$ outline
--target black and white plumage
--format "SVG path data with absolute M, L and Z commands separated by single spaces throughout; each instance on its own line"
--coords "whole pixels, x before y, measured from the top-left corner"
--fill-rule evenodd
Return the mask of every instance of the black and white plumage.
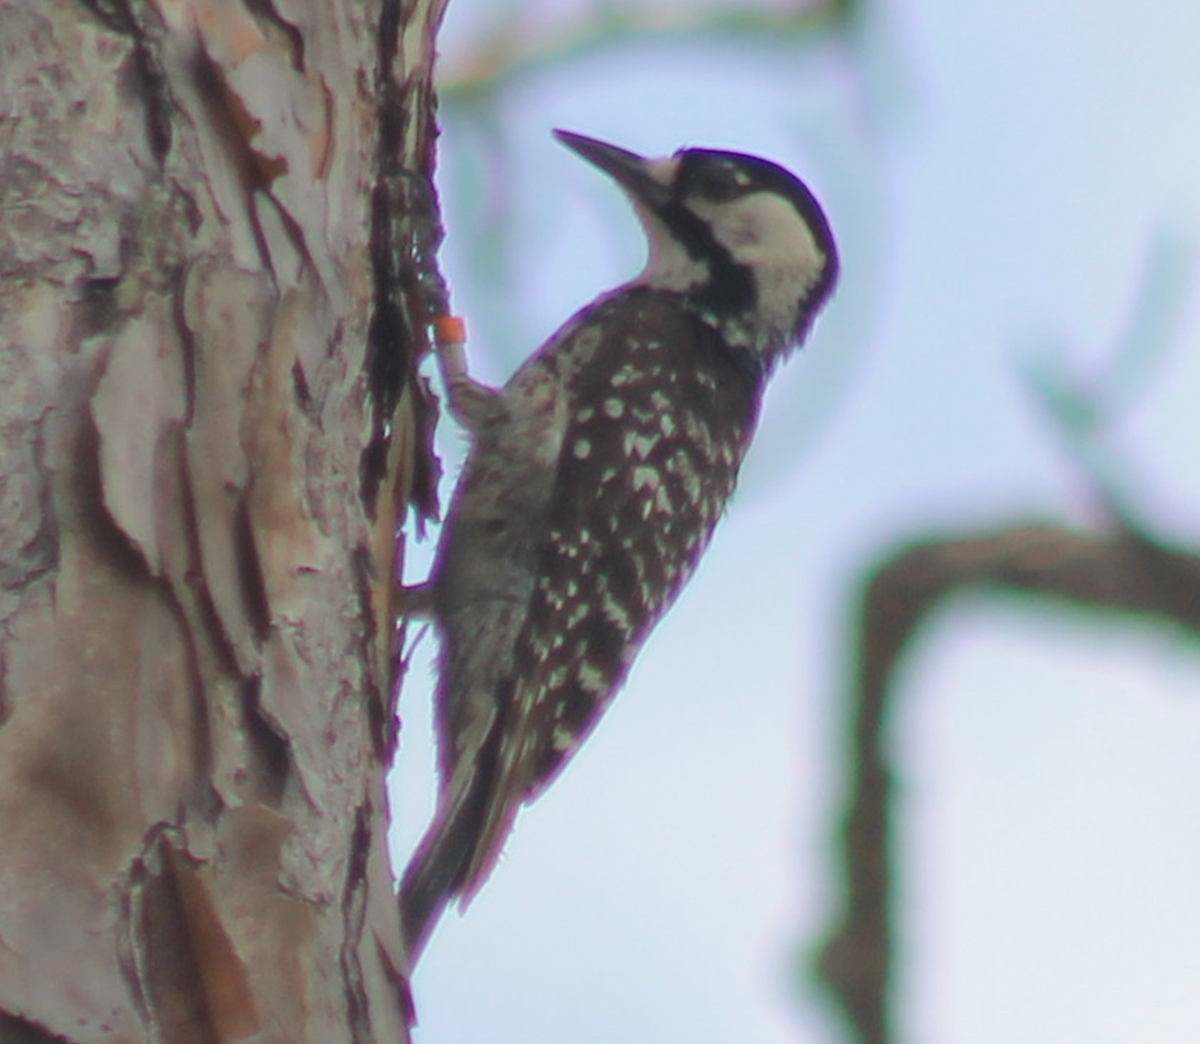
M 469 900 L 488 877 L 520 808 L 543 790 L 585 739 L 624 680 L 640 645 L 691 574 L 727 504 L 756 423 L 764 385 L 777 364 L 798 345 L 835 285 L 839 265 L 834 240 L 818 202 L 798 179 L 769 161 L 735 153 L 692 148 L 655 161 L 579 135 L 557 132 L 560 140 L 616 180 L 632 200 L 649 239 L 649 260 L 642 274 L 579 311 L 498 391 L 457 373 L 448 380 L 451 410 L 471 434 L 471 447 L 442 534 L 431 580 L 432 606 L 441 644 L 436 713 L 441 784 L 435 817 L 402 880 L 400 898 L 407 943 L 413 960 L 450 899 Z

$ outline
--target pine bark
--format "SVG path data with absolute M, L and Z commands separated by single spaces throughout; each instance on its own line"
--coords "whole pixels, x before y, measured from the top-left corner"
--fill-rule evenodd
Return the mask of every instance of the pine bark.
M 406 220 L 404 193 L 378 191 L 385 172 L 423 186 L 433 162 L 431 63 L 442 4 L 385 0 L 0 0 L 0 1040 L 145 1043 L 406 1041 L 407 979 L 386 842 L 385 774 L 394 745 L 389 594 L 397 510 L 425 492 L 422 399 L 411 368 L 423 319 L 380 284 Z

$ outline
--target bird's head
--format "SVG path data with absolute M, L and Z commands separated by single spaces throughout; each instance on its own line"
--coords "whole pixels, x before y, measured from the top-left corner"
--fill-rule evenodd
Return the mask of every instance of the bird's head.
M 613 178 L 632 199 L 649 239 L 649 258 L 645 269 L 632 283 L 681 294 L 703 319 L 718 329 L 732 347 L 751 352 L 765 372 L 801 341 L 813 319 L 834 289 L 839 266 L 835 240 L 819 203 L 804 183 L 779 165 L 751 155 L 697 148 L 683 149 L 668 157 L 653 159 L 577 134 L 556 130 L 557 139 Z

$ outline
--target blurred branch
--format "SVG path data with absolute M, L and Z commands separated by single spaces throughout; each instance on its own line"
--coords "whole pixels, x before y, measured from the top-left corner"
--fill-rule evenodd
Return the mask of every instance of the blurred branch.
M 755 7 L 746 5 L 657 7 L 652 5 L 599 3 L 578 18 L 557 24 L 539 25 L 519 12 L 510 14 L 479 42 L 471 54 L 444 68 L 439 92 L 443 103 L 452 104 L 486 96 L 530 72 L 619 45 L 651 39 L 703 38 L 773 40 L 789 36 L 799 37 L 830 27 L 847 25 L 857 10 L 857 0 L 818 0 L 788 8 Z
M 1200 555 L 1163 548 L 1127 532 L 1113 537 L 1092 536 L 1048 525 L 1017 525 L 983 535 L 929 540 L 903 549 L 874 568 L 866 586 L 856 647 L 859 671 L 849 730 L 853 770 L 840 831 L 842 911 L 817 956 L 818 973 L 833 994 L 861 1044 L 885 1044 L 896 1039 L 889 1015 L 889 987 L 894 962 L 891 901 L 895 854 L 888 840 L 895 832 L 891 773 L 883 748 L 895 673 L 919 628 L 947 597 L 965 589 L 991 588 L 1037 594 L 1072 605 L 1147 616 L 1174 623 L 1200 637 Z
M 1096 490 L 1113 525 L 1110 534 L 1087 534 L 1045 524 L 1014 524 L 984 534 L 955 535 L 904 544 L 868 569 L 854 649 L 857 678 L 848 723 L 850 775 L 841 818 L 838 855 L 843 885 L 840 910 L 816 955 L 816 970 L 843 1013 L 857 1044 L 889 1044 L 897 1038 L 890 1008 L 895 954 L 892 894 L 896 858 L 891 839 L 896 833 L 891 773 L 884 747 L 896 673 L 920 628 L 946 598 L 966 589 L 1017 591 L 1103 612 L 1147 616 L 1200 636 L 1200 554 L 1168 547 L 1150 536 L 1107 437 L 1110 428 L 1147 384 L 1175 333 L 1193 268 L 1191 251 L 1161 236 L 1153 248 L 1128 329 L 1117 345 L 1107 369 L 1087 384 L 1068 378 L 1062 362 L 1048 355 L 1025 367 L 1029 385 L 1078 468 Z

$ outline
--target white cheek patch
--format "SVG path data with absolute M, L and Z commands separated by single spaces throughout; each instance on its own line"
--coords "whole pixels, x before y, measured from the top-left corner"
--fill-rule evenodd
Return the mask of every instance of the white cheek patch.
M 785 335 L 794 328 L 804 297 L 821 277 L 827 261 L 809 225 L 791 202 L 771 192 L 756 192 L 728 203 L 718 204 L 700 200 L 689 201 L 690 208 L 712 226 L 714 236 L 729 252 L 734 262 L 749 268 L 753 275 L 756 291 L 756 319 L 761 328 Z
M 817 281 L 825 264 L 825 259 L 807 222 L 790 202 L 774 193 L 756 192 L 724 205 L 707 205 L 703 214 L 699 205 L 693 208 L 712 224 L 716 239 L 726 247 L 736 262 L 749 266 L 768 281 L 791 280 L 806 288 Z

